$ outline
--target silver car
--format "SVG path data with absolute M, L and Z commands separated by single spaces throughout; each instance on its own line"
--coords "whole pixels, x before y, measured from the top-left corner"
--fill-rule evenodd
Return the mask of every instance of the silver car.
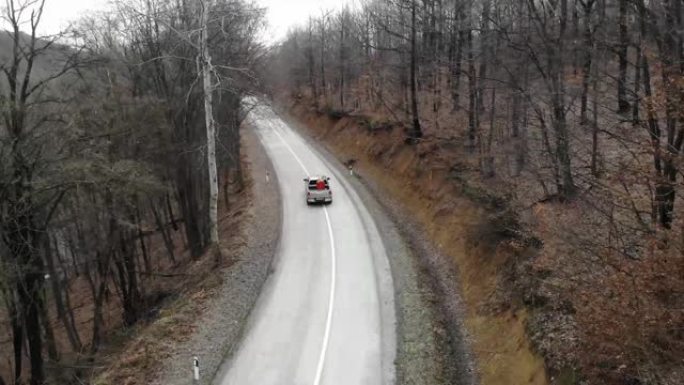
M 320 203 L 324 203 L 328 204 L 332 202 L 332 193 L 329 182 L 330 178 L 323 175 L 312 176 L 304 178 L 305 186 L 305 195 L 307 204 Z

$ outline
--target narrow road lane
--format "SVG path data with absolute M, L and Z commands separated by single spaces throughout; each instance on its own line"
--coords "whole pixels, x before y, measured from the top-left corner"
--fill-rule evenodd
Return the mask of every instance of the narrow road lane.
M 388 385 L 394 384 L 395 328 L 393 293 L 388 261 L 377 229 L 364 204 L 345 180 L 345 176 L 334 168 L 267 106 L 259 106 L 252 111 L 249 118 L 275 167 L 278 185 L 273 181 L 273 188 L 279 188 L 283 202 L 283 227 L 280 245 L 273 269 L 248 324 L 244 339 L 239 348 L 217 377 L 214 383 L 222 385 Z M 330 175 L 334 202 L 328 206 L 307 206 L 304 197 L 304 176 L 321 174 Z

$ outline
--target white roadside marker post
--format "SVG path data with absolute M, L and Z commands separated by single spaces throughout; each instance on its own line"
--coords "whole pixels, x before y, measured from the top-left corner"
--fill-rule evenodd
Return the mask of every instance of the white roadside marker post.
M 197 356 L 196 356 L 194 357 L 193 358 L 193 379 L 194 383 L 198 384 L 200 379 L 199 366 L 199 360 Z

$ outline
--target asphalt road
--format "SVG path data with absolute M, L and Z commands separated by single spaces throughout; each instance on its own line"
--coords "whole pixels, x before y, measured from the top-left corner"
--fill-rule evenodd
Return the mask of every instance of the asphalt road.
M 271 273 L 248 323 L 243 341 L 213 382 L 223 385 L 389 385 L 395 382 L 394 360 L 396 348 L 394 304 L 391 274 L 386 253 L 376 226 L 364 204 L 346 180 L 347 176 L 332 166 L 267 106 L 260 106 L 252 110 L 249 118 L 275 167 L 276 177 L 264 175 L 281 194 L 283 211 L 283 224 L 280 244 Z M 331 175 L 332 205 L 306 206 L 303 177 L 317 174 Z

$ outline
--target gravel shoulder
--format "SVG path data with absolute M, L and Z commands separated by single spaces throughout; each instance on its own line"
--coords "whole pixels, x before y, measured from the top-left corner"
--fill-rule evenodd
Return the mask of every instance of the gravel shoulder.
M 223 363 L 238 345 L 247 319 L 258 297 L 262 287 L 268 275 L 279 240 L 282 217 L 281 203 L 278 189 L 270 187 L 277 185 L 273 168 L 258 139 L 251 129 L 243 129 L 243 151 L 249 163 L 248 170 L 251 177 L 252 199 L 247 217 L 247 222 L 243 224 L 245 243 L 236 262 L 225 271 L 222 284 L 215 296 L 208 300 L 205 306 L 206 311 L 198 315 L 195 329 L 191 337 L 184 343 L 171 347 L 168 356 L 161 365 L 161 374 L 153 384 L 158 385 L 192 384 L 191 362 L 194 356 L 199 357 L 201 369 L 201 384 L 210 384 Z
M 465 309 L 457 290 L 458 284 L 457 272 L 445 263 L 448 259 L 434 248 L 415 222 L 389 194 L 364 176 L 363 172 L 356 171 L 351 177 L 341 161 L 321 143 L 312 139 L 308 129 L 281 109 L 276 109 L 283 119 L 307 139 L 314 148 L 327 159 L 328 163 L 339 171 L 354 188 L 375 220 L 389 259 L 394 287 L 397 327 L 396 383 L 400 385 L 409 384 L 431 385 L 444 384 L 470 385 L 479 383 L 468 338 L 464 331 L 462 320 Z

